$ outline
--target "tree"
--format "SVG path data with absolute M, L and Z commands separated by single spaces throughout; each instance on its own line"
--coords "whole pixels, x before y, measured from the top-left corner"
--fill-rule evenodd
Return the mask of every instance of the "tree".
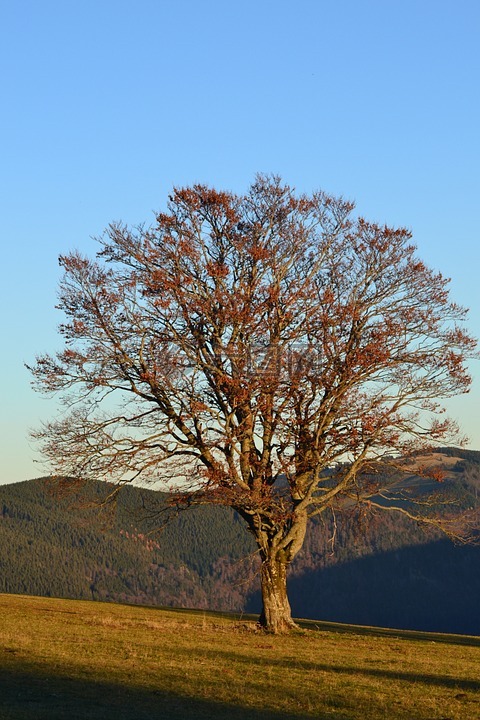
M 456 522 L 406 502 L 396 502 L 399 476 L 385 474 L 386 465 L 399 465 L 401 457 L 457 437 L 457 426 L 446 418 L 438 400 L 468 391 L 470 381 L 465 362 L 475 351 L 475 342 L 461 327 L 466 311 L 449 300 L 448 281 L 418 259 L 408 231 L 375 224 L 353 215 L 353 203 L 320 192 L 300 196 L 277 177 L 258 176 L 244 197 L 198 185 L 172 191 L 166 212 L 158 214 L 152 227 L 108 226 L 95 261 L 74 252 L 59 259 L 64 272 L 58 304 L 68 320 L 59 327 L 66 346 L 56 356 L 40 356 L 32 370 L 40 390 L 59 392 L 69 409 L 34 433 L 57 475 L 72 478 L 106 478 L 120 485 L 144 478 L 164 482 L 178 503 L 212 502 L 235 508 L 256 540 L 261 561 L 262 625 L 276 633 L 294 627 L 286 589 L 287 567 L 302 545 L 311 515 L 357 507 L 401 512 L 417 520 L 457 532 Z M 397 484 L 390 494 L 383 487 L 389 478 Z

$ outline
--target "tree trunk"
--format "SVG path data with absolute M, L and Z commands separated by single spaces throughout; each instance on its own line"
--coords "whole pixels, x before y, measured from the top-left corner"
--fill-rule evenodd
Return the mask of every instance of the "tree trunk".
M 261 570 L 261 589 L 262 593 L 263 607 L 259 622 L 261 626 L 270 632 L 277 634 L 287 632 L 292 629 L 298 627 L 291 617 L 291 610 L 287 594 L 287 563 L 270 557 L 263 560 Z

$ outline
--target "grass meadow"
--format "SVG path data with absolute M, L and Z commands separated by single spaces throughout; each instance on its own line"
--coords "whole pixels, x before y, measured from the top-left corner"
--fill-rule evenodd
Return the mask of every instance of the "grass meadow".
M 412 720 L 473 720 L 480 717 L 480 638 L 413 633 L 319 623 L 304 622 L 302 630 L 288 636 L 271 636 L 257 630 L 254 619 L 207 613 L 12 595 L 0 595 L 0 720 L 154 720 L 158 718 L 208 720 L 297 720 L 304 718 L 347 720 L 407 719 Z

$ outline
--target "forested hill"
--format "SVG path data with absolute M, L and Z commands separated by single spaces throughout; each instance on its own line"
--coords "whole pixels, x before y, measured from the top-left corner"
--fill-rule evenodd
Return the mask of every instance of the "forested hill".
M 234 512 L 220 507 L 200 507 L 187 510 L 166 521 L 164 496 L 154 491 L 125 487 L 115 504 L 97 507 L 110 489 L 103 482 L 78 495 L 57 495 L 42 478 L 22 483 L 0 486 L 0 592 L 118 601 L 184 607 L 256 612 L 259 607 L 258 584 L 258 562 L 253 541 Z M 395 514 L 381 513 L 365 523 L 338 518 L 334 527 L 331 520 L 312 523 L 305 545 L 292 567 L 289 582 L 293 613 L 299 617 L 404 628 L 480 634 L 480 547 L 456 547 L 447 540 L 428 534 Z M 480 484 L 480 451 L 439 450 L 434 460 L 445 467 L 447 475 L 443 486 L 475 504 Z M 150 532 L 161 525 L 161 532 Z
M 234 513 L 226 509 L 199 507 L 169 519 L 164 512 L 164 495 L 147 490 L 125 486 L 114 505 L 98 506 L 108 494 L 108 488 L 102 483 L 86 492 L 58 496 L 44 478 L 0 487 L 0 592 L 34 594 L 76 598 L 123 601 L 173 606 L 239 608 L 244 601 L 242 593 L 225 591 L 224 598 L 219 596 L 225 567 L 254 551 L 253 542 Z M 159 533 L 151 534 L 151 527 L 163 527 Z

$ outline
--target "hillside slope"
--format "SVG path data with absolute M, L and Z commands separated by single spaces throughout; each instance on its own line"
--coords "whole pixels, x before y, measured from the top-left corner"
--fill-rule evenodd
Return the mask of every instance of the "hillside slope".
M 165 503 L 162 494 L 136 488 L 125 488 L 116 504 L 98 508 L 108 486 L 101 483 L 78 496 L 53 495 L 45 481 L 39 479 L 0 487 L 0 592 L 237 611 L 257 612 L 260 606 L 255 547 L 241 520 L 232 511 L 217 507 L 199 507 L 181 513 L 165 523 Z M 331 542 L 333 531 L 331 521 L 312 523 L 303 549 L 291 567 L 289 583 L 293 612 L 299 617 L 424 630 L 480 634 L 480 547 L 454 547 L 450 542 L 424 532 L 402 518 L 386 513 L 360 525 L 351 519 L 337 519 L 335 544 Z M 447 486 L 474 503 L 480 482 L 480 454 L 469 451 L 442 451 L 435 459 L 447 469 Z M 162 532 L 150 533 L 162 524 Z

